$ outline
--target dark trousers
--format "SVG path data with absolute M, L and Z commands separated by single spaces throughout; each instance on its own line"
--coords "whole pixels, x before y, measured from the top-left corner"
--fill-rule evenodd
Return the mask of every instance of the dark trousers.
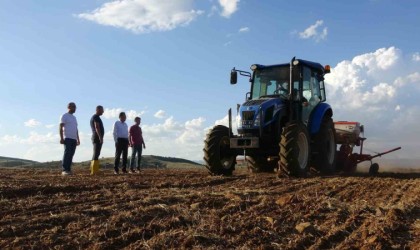
M 122 152 L 123 159 L 122 163 L 122 167 L 123 171 L 125 171 L 127 166 L 128 147 L 128 145 L 129 143 L 127 138 L 119 138 L 117 139 L 115 157 L 114 168 L 117 172 L 119 168 L 119 166 L 121 154 Z
M 77 140 L 68 138 L 65 138 L 64 143 L 64 153 L 62 161 L 62 167 L 63 171 L 71 171 L 71 167 L 73 156 L 74 156 L 77 144 Z
M 92 160 L 98 160 L 99 158 L 102 146 L 102 143 L 100 143 L 99 137 L 95 136 L 93 138 L 92 136 L 93 149 L 93 153 Z
M 142 145 L 133 145 L 132 148 L 131 163 L 130 167 L 132 168 L 130 169 L 134 169 L 136 155 L 137 153 L 137 169 L 140 170 L 141 159 L 142 153 Z

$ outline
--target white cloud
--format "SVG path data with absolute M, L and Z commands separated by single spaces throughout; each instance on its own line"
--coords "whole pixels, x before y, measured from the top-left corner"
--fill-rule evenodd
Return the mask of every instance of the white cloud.
M 221 119 L 215 121 L 213 125 L 209 127 L 205 128 L 206 133 L 215 126 L 218 125 L 222 125 L 228 127 L 229 127 L 229 116 L 227 115 Z M 238 118 L 239 117 L 232 116 L 232 129 L 233 133 L 237 133 L 237 123 L 236 118 Z
M 189 159 L 198 160 L 202 158 L 202 150 L 205 133 L 204 126 L 205 118 L 201 117 L 192 119 L 183 123 L 176 121 L 172 115 L 162 123 L 159 124 L 147 125 L 142 126 L 144 136 L 147 148 L 147 154 L 153 154 L 166 156 L 181 157 Z
M 51 133 L 51 132 L 44 135 L 36 132 L 31 132 L 29 137 L 25 139 L 22 139 L 21 143 L 24 144 L 33 144 L 52 143 L 57 143 L 59 140 L 59 135 L 56 133 Z
M 381 48 L 373 52 L 357 55 L 352 59 L 342 61 L 332 68 L 331 73 L 326 75 L 327 93 L 327 101 L 334 109 L 334 120 L 358 121 L 365 125 L 365 136 L 369 138 L 365 145 L 367 149 L 384 150 L 398 146 L 402 146 L 404 150 L 396 154 L 401 157 L 412 158 L 418 157 L 411 154 L 420 146 L 420 142 L 412 139 L 414 134 L 420 133 L 418 124 L 420 115 L 420 110 L 416 101 L 420 93 L 420 66 L 413 62 L 409 66 L 403 59 L 402 51 L 394 47 Z
M 45 128 L 51 129 L 55 127 L 57 125 L 55 124 L 48 124 L 44 126 L 47 127 Z
M 202 141 L 202 140 L 204 136 L 203 128 L 203 124 L 205 120 L 203 117 L 201 117 L 185 122 L 183 130 L 181 134 L 181 135 L 176 138 L 176 142 L 183 144 L 193 143 L 196 142 L 196 143 Z
M 248 27 L 243 27 L 239 29 L 239 33 L 243 33 L 251 31 L 250 30 L 250 28 Z
M 227 41 L 229 42 L 224 43 L 224 46 L 228 46 L 232 45 L 232 41 Z
M 116 108 L 108 109 L 110 108 L 105 108 L 103 115 L 104 118 L 107 119 L 111 119 L 118 118 L 121 111 L 122 113 L 123 109 L 121 108 Z
M 127 120 L 130 121 L 135 121 L 133 120 L 137 117 L 141 117 L 145 112 L 145 111 L 138 112 L 134 110 L 129 110 L 125 112 L 127 117 Z
M 217 6 L 213 5 L 210 10 L 207 16 L 210 17 L 214 15 L 214 14 L 219 12 L 219 10 Z
M 38 121 L 35 119 L 29 119 L 28 121 L 24 122 L 24 125 L 27 127 L 36 127 L 41 125 L 42 123 Z
M 381 48 L 374 52 L 356 56 L 351 61 L 346 60 L 339 63 L 332 70 L 331 74 L 326 75 L 326 82 L 330 84 L 329 91 L 327 96 L 338 101 L 336 105 L 340 109 L 358 109 L 364 107 L 375 110 L 382 108 L 395 97 L 396 89 L 393 83 L 396 77 L 389 69 L 393 66 L 397 65 L 400 57 L 400 51 L 393 47 L 388 48 Z M 394 72 L 404 72 L 400 70 Z
M 121 112 L 125 112 L 128 121 L 134 121 L 134 118 L 136 117 L 140 117 L 146 112 L 144 111 L 140 111 L 140 112 L 133 110 L 128 110 L 128 111 L 121 108 L 115 108 L 109 109 L 111 108 L 106 108 L 104 111 L 103 117 L 106 119 L 118 119 Z
M 410 74 L 405 77 L 399 77 L 394 81 L 394 85 L 397 87 L 403 87 L 404 85 L 411 84 L 416 84 L 417 82 L 417 86 L 420 87 L 418 84 L 420 81 L 420 74 L 419 72 L 415 72 L 415 73 Z
M 16 135 L 6 135 L 1 138 L 0 137 L 0 142 L 2 145 L 13 144 L 34 145 L 45 143 L 50 143 L 59 142 L 59 137 L 58 133 L 54 133 L 40 134 L 36 132 L 32 131 L 29 135 L 28 137 L 24 137 Z
M 81 18 L 95 22 L 102 25 L 111 26 L 124 29 L 129 30 L 135 33 L 146 33 L 158 31 L 167 31 L 172 30 L 180 26 L 186 26 L 204 12 L 202 10 L 193 10 L 193 0 L 176 0 L 166 1 L 144 0 L 119 0 L 105 3 L 100 7 L 90 12 L 80 14 L 76 15 Z
M 241 1 L 239 0 L 219 0 L 219 3 L 222 8 L 221 16 L 228 18 L 234 13 L 238 10 L 238 3 Z
M 309 39 L 311 38 L 318 42 L 322 40 L 325 40 L 328 34 L 328 28 L 326 27 L 322 28 L 324 21 L 322 20 L 317 20 L 315 24 L 312 25 L 307 28 L 302 32 L 299 32 L 299 37 L 302 39 Z M 319 30 L 322 29 L 322 31 Z
M 0 145 L 14 144 L 19 143 L 20 139 L 17 135 L 4 135 L 2 138 L 1 136 Z
M 414 53 L 412 56 L 412 60 L 416 62 L 419 62 L 420 60 L 420 53 L 418 52 Z
M 368 53 L 354 57 L 352 63 L 358 66 L 363 67 L 367 67 L 368 73 L 372 73 L 372 71 L 379 70 L 386 70 L 396 64 L 398 59 L 401 57 L 399 50 L 394 47 L 384 48 L 379 49 L 372 53 Z
M 372 91 L 369 91 L 365 93 L 361 96 L 361 100 L 363 104 L 367 105 L 380 104 L 382 103 L 391 101 L 394 96 L 396 91 L 395 87 L 392 86 L 386 83 L 379 83 L 378 85 L 374 86 L 373 85 Z
M 34 160 L 43 162 L 44 161 L 61 160 L 63 153 L 63 146 L 59 142 L 59 137 L 58 133 L 53 133 L 49 132 L 44 134 L 32 131 L 29 135 L 25 136 L 21 135 L 6 135 L 0 138 L 0 152 L 7 152 L 7 156 L 12 157 Z M 79 132 L 81 143 L 81 145 L 77 147 L 75 156 L 74 157 L 74 161 L 85 161 L 91 157 L 92 145 L 90 142 L 90 134 Z M 108 145 L 112 145 L 111 143 L 107 143 Z
M 176 134 L 180 132 L 182 130 L 183 126 L 179 122 L 175 121 L 173 116 L 172 116 L 168 118 L 163 122 L 164 123 L 149 125 L 143 125 L 142 127 L 145 134 L 149 134 L 155 137 L 163 138 L 167 137 L 172 134 Z
M 154 118 L 155 117 L 160 119 L 165 118 L 166 114 L 164 110 L 160 110 L 158 111 L 154 114 Z

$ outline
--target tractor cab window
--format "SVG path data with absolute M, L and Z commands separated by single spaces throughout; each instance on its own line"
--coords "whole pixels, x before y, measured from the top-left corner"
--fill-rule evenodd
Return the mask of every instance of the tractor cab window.
M 302 122 L 303 120 L 306 124 L 312 111 L 319 102 L 321 102 L 322 98 L 318 73 L 314 70 L 310 68 L 305 66 L 303 69 L 303 77 L 302 94 L 304 98 L 303 102 L 302 115 Z
M 289 91 L 289 67 L 267 67 L 265 68 L 257 69 L 254 73 L 254 79 L 252 87 L 251 95 L 251 99 L 258 99 L 264 96 L 280 96 L 280 98 L 287 98 Z
M 325 87 L 324 83 L 324 79 L 323 77 L 318 75 L 317 78 L 319 83 L 320 95 L 319 93 L 321 100 L 321 102 L 325 102 L 326 100 Z

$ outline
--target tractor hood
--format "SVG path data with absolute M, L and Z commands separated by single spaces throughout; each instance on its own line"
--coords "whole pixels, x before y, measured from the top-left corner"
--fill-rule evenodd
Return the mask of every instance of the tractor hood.
M 264 97 L 262 98 L 253 100 L 249 100 L 244 103 L 240 106 L 237 118 L 237 122 L 238 130 L 249 129 L 259 129 L 261 125 L 264 127 L 272 123 L 278 115 L 280 110 L 285 109 L 285 101 L 279 98 L 274 98 Z

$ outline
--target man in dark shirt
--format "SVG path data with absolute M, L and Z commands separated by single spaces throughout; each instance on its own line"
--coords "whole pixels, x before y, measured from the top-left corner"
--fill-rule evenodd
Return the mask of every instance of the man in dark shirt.
M 99 170 L 99 160 L 98 160 L 101 150 L 103 143 L 104 131 L 104 127 L 102 121 L 100 117 L 104 112 L 103 106 L 99 105 L 96 108 L 96 112 L 92 117 L 90 121 L 90 124 L 92 132 L 93 153 L 91 165 L 91 174 L 93 174 Z
M 135 173 L 134 167 L 136 154 L 138 153 L 137 166 L 137 170 L 140 171 L 140 167 L 142 151 L 142 146 L 144 149 L 146 148 L 144 140 L 143 140 L 141 127 L 139 126 L 141 122 L 141 118 L 139 117 L 134 118 L 135 124 L 130 127 L 129 132 L 129 141 L 130 145 L 132 148 L 132 152 L 130 170 L 131 173 Z

